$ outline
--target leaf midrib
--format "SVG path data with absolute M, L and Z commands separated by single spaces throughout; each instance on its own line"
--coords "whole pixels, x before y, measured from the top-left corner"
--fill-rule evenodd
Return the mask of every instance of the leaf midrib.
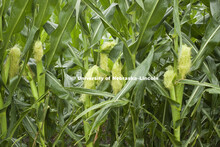
M 151 12 L 150 13 L 149 17 L 148 17 L 146 22 L 144 26 L 144 28 L 141 33 L 139 38 L 138 39 L 137 45 L 136 46 L 134 52 L 136 52 L 140 44 L 143 37 L 145 31 L 152 16 L 154 11 L 155 11 L 155 9 L 159 1 L 160 0 L 156 0 L 158 1 L 155 3 L 153 8 Z
M 52 60 L 52 58 L 53 58 L 59 44 L 65 30 L 66 30 L 66 26 L 67 26 L 74 12 L 74 8 L 73 11 L 72 11 L 70 16 L 69 14 L 69 16 L 63 28 L 59 36 L 58 35 L 58 40 L 55 45 L 55 48 L 52 53 L 52 57 L 51 55 L 50 57 L 47 64 L 47 68 L 48 68 Z M 58 27 L 57 29 L 59 29 Z
M 8 44 L 12 34 L 13 34 L 14 30 L 16 27 L 18 23 L 26 8 L 29 1 L 30 0 L 27 0 L 25 4 L 25 8 L 24 6 L 21 12 L 18 16 L 20 16 L 16 19 L 15 23 L 16 22 L 13 26 L 7 38 L 6 39 L 6 43 L 4 47 L 4 50 L 3 51 L 7 48 Z
M 40 27 L 42 25 L 42 21 L 45 15 L 46 9 L 48 5 L 49 0 L 46 0 L 46 2 L 45 7 L 44 7 L 42 16 L 40 20 L 39 26 L 36 27 Z
M 100 22 L 93 36 L 94 39 L 94 36 L 96 36 L 96 35 L 100 27 L 101 27 L 102 24 L 102 21 L 100 20 Z M 109 12 L 112 12 L 111 11 L 107 9 L 109 11 L 106 11 L 106 14 L 104 15 L 106 17 L 108 15 Z M 101 18 L 100 18 L 101 19 Z

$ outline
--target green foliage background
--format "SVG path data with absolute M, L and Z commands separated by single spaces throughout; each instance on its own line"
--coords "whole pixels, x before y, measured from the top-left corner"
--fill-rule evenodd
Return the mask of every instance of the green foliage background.
M 220 89 L 219 85 L 220 75 L 220 0 L 214 0 L 131 0 L 4 0 L 0 0 L 0 62 L 1 66 L 0 87 L 3 104 L 0 109 L 1 113 L 6 111 L 7 125 L 7 134 L 5 138 L 0 135 L 0 146 L 43 146 L 40 140 L 40 132 L 36 123 L 40 121 L 44 123 L 45 131 L 44 141 L 47 146 L 83 146 L 92 142 L 94 146 L 159 146 L 200 146 L 209 147 L 220 146 L 220 103 L 219 99 Z M 177 124 L 181 126 L 181 142 L 177 141 L 173 134 L 173 125 L 170 104 L 178 105 L 178 103 L 170 99 L 169 93 L 163 84 L 163 77 L 166 67 L 173 64 L 179 56 L 174 47 L 176 35 L 178 39 L 178 50 L 182 50 L 180 45 L 185 44 L 192 48 L 192 68 L 185 80 L 175 81 L 185 84 L 181 117 Z M 83 81 L 75 77 L 84 76 L 92 65 L 99 65 L 101 44 L 108 41 L 113 41 L 117 43 L 108 55 L 111 60 L 111 67 L 119 58 L 123 64 L 122 74 L 126 77 L 131 76 L 141 76 L 158 77 L 160 80 L 150 81 L 128 81 L 117 95 L 112 94 L 111 81 L 104 81 L 95 89 L 83 89 Z M 36 40 L 42 41 L 44 49 L 43 65 L 46 76 L 46 92 L 37 102 L 34 99 L 29 80 L 25 77 L 27 64 L 30 68 L 36 76 L 36 64 L 33 58 L 33 45 Z M 22 52 L 19 74 L 5 84 L 2 79 L 7 58 L 10 50 L 16 44 L 20 45 Z M 91 111 L 95 111 L 92 118 L 88 118 L 91 127 L 89 131 L 89 140 L 85 140 L 85 133 L 83 127 L 84 116 Z M 81 94 L 87 94 L 92 95 L 92 107 L 85 109 L 80 98 Z M 36 104 L 43 100 L 37 112 Z M 39 86 L 35 77 L 34 82 Z

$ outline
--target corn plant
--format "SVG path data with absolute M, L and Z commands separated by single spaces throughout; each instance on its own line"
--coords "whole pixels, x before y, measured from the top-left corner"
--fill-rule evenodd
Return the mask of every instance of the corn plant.
M 219 42 L 220 34 L 220 0 L 99 0 L 0 0 L 0 146 L 46 146 L 51 147 L 64 146 L 94 147 L 98 146 L 159 147 L 172 146 L 176 147 L 201 146 L 209 147 L 220 146 L 220 104 L 219 99 L 220 89 L 219 85 L 220 75 L 220 46 Z

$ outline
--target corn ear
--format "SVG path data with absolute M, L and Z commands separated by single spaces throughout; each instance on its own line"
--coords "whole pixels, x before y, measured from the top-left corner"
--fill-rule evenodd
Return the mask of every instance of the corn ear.
M 176 75 L 174 71 L 172 66 L 169 66 L 167 71 L 165 72 L 164 77 L 164 84 L 166 88 L 171 89 L 173 86 L 173 81 Z
M 117 44 L 113 41 L 111 42 L 104 42 L 101 47 L 101 50 L 106 50 L 104 51 L 109 50 L 110 50 Z
M 187 47 L 189 46 L 183 45 L 182 48 L 181 54 L 179 56 L 178 62 L 178 66 L 179 74 L 181 79 L 184 79 L 187 73 L 189 73 L 191 66 L 191 48 Z
M 20 46 L 16 45 L 10 50 L 9 56 L 10 60 L 10 74 L 9 72 L 10 78 L 16 77 L 15 76 L 18 74 L 19 70 L 19 65 L 21 52 L 19 47 Z
M 101 51 L 102 51 L 100 55 L 100 67 L 104 70 L 110 72 L 109 64 L 109 60 L 110 60 L 108 57 L 108 51 L 109 51 L 114 47 L 116 43 L 112 41 L 113 42 L 107 42 L 103 43 L 103 45 L 101 47 Z
M 34 58 L 36 61 L 37 62 L 41 61 L 43 56 L 43 49 L 42 42 L 40 41 L 36 41 L 34 45 L 34 51 L 33 49 L 34 57 Z
M 113 78 L 111 83 L 114 95 L 115 94 L 116 94 L 123 88 L 125 81 L 123 80 L 114 80 L 114 78 Z M 123 75 L 121 73 L 122 67 L 121 63 L 118 62 L 120 61 L 116 61 L 113 66 L 112 71 L 112 77 L 123 77 Z

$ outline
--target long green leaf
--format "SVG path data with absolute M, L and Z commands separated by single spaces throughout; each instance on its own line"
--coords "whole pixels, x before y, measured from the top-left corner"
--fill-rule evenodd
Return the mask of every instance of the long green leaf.
M 179 0 L 174 0 L 173 3 L 174 3 L 173 6 L 174 10 L 173 11 L 173 15 L 174 29 L 174 34 L 175 32 L 174 36 L 177 36 L 180 40 L 180 46 L 182 46 L 182 42 L 181 29 L 180 21 L 179 16 Z
M 81 67 L 83 67 L 82 63 L 81 63 L 79 58 L 75 52 L 74 53 L 75 48 L 68 44 L 67 46 L 68 46 L 69 51 L 74 58 L 74 60 L 78 66 L 79 65 Z
M 76 22 L 75 17 L 74 10 L 77 1 L 72 2 L 74 3 L 68 3 L 63 9 L 60 14 L 59 19 L 59 25 L 55 31 L 51 34 L 51 46 L 49 52 L 47 54 L 47 63 L 46 67 L 49 68 L 49 66 L 51 63 L 55 55 L 55 54 L 59 48 L 59 46 L 61 42 L 62 38 L 67 30 L 68 33 L 68 31 L 71 32 L 71 31 L 74 27 Z M 59 57 L 55 57 L 55 62 L 56 60 Z
M 70 96 L 68 91 L 64 88 L 60 82 L 51 72 L 47 71 L 46 75 L 47 81 L 47 85 L 51 90 L 54 94 L 56 94 L 59 98 L 64 99 L 68 99 L 69 97 Z
M 91 27 L 93 28 L 92 41 L 92 45 L 90 46 L 92 46 L 98 42 L 102 37 L 104 30 L 104 26 L 101 20 L 96 18 L 97 19 L 92 20 L 92 24 L 91 22 L 92 26 Z M 117 4 L 115 3 L 111 4 L 103 13 L 103 16 L 109 21 L 107 22 L 111 22 L 113 18 L 115 10 L 115 8 Z
M 141 18 L 140 19 L 140 33 L 138 38 L 136 42 L 131 46 L 130 47 L 130 51 L 131 49 L 132 53 L 136 53 L 137 50 L 144 47 L 150 42 L 152 37 L 157 29 L 160 25 L 162 21 L 168 6 L 168 1 L 166 0 L 157 0 L 153 1 L 145 1 L 145 11 L 143 11 L 143 14 Z M 157 27 L 156 28 L 152 29 L 154 28 L 153 27 Z M 158 19 L 155 19 L 156 18 Z
M 44 25 L 51 15 L 54 10 L 54 9 L 58 2 L 58 0 L 38 0 L 37 3 L 38 6 L 39 4 L 39 10 L 37 14 L 37 16 L 35 20 L 35 27 L 39 28 L 40 26 Z
M 220 94 L 220 93 L 219 89 L 213 88 L 209 88 L 204 91 L 206 91 L 210 93 L 211 94 Z
M 76 13 L 76 24 L 78 21 L 79 16 L 80 6 L 81 0 L 77 0 L 76 7 L 75 5 Z
M 131 75 L 131 77 L 138 77 L 136 78 L 142 77 L 147 75 L 150 68 L 154 53 L 154 49 L 152 49 L 149 54 L 147 58 L 137 67 Z M 124 95 L 135 85 L 137 81 L 133 80 L 129 80 L 122 89 L 122 90 L 113 98 L 117 100 L 119 99 Z
M 202 94 L 204 90 L 204 87 L 200 86 L 196 86 L 193 90 L 191 95 L 190 95 L 189 99 L 186 104 L 181 114 L 181 117 L 184 118 L 187 114 L 187 110 L 189 110 L 189 108 L 193 106 L 199 99 L 199 98 Z M 205 82 L 207 79 L 206 75 L 202 80 L 201 82 Z
M 219 18 L 220 14 L 220 8 L 219 10 L 220 6 L 220 1 L 218 0 L 210 0 L 210 7 L 211 13 L 213 17 L 213 19 L 214 17 L 216 21 L 220 22 L 220 16 Z
M 191 133 L 190 137 L 188 139 L 184 144 L 183 147 L 188 147 L 188 146 L 192 141 L 193 137 L 195 136 L 196 130 L 196 129 L 192 132 L 194 133 Z
M 202 41 L 201 47 L 198 53 L 193 60 L 192 65 L 192 70 L 194 70 L 198 69 L 201 64 L 209 52 L 213 51 L 213 50 L 218 43 L 219 42 L 220 34 L 220 24 L 219 24 L 213 20 L 212 20 L 207 27 L 206 30 L 205 34 Z
M 220 131 L 217 126 L 212 119 L 208 113 L 205 109 L 202 109 L 202 112 L 206 115 L 208 119 L 211 123 L 219 138 L 220 138 Z
M 83 94 L 95 95 L 100 96 L 110 97 L 114 97 L 115 95 L 110 93 L 101 91 L 99 90 L 89 89 L 77 87 L 65 87 L 65 89 L 70 91 L 73 92 Z
M 139 4 L 137 5 L 141 5 L 140 6 L 144 11 L 145 9 L 144 5 L 143 0 L 137 0 L 135 1 Z
M 0 9 L 1 7 L 0 14 L 0 43 L 3 39 L 3 23 L 2 25 L 3 21 L 2 23 L 4 9 L 5 5 L 5 0 L 2 0 L 0 3 Z
M 37 127 L 36 127 L 28 116 L 25 116 L 24 120 L 23 118 L 23 125 L 27 132 L 32 138 L 34 140 L 37 134 Z M 39 137 L 36 139 L 37 143 L 40 143 Z
M 186 80 L 180 80 L 179 83 L 191 85 L 201 86 L 215 88 L 213 89 L 220 90 L 220 87 L 209 83 L 205 82 L 202 83 L 197 81 L 185 79 Z
M 163 82 L 161 82 L 157 80 L 152 81 L 157 85 L 157 87 L 160 91 L 162 95 L 168 98 L 169 98 L 169 95 L 167 91 L 164 87 L 162 83 Z M 152 73 L 148 72 L 148 76 L 150 77 L 154 77 Z
M 163 96 L 169 98 L 169 94 L 166 89 L 165 90 L 163 83 L 162 85 L 161 81 L 157 80 L 153 80 L 153 81 L 157 86 L 157 87 L 160 91 Z M 153 78 L 155 76 L 150 72 L 148 72 L 148 76 Z M 139 67 L 140 63 L 138 62 L 136 62 Z
M 147 10 L 146 14 L 145 14 L 143 18 L 142 16 L 142 21 L 144 21 L 143 25 L 142 25 L 139 37 L 136 44 L 135 43 L 135 47 L 134 50 L 131 51 L 135 53 L 137 50 L 141 42 L 144 35 L 145 31 L 146 30 L 150 20 L 156 8 L 156 7 L 158 4 L 160 0 L 155 0 L 153 1 L 147 1 L 147 5 L 146 3 L 147 7 L 146 10 Z
M 4 36 L 4 42 L 3 40 L 4 45 L 3 48 L 0 49 L 0 62 L 1 64 L 5 53 L 5 51 L 7 48 L 11 38 L 13 34 L 14 33 L 20 31 L 22 28 L 21 22 L 24 22 L 25 13 L 26 7 L 27 9 L 28 3 L 32 0 L 17 0 L 13 3 L 11 15 L 9 19 L 8 26 L 5 33 L 3 34 Z

